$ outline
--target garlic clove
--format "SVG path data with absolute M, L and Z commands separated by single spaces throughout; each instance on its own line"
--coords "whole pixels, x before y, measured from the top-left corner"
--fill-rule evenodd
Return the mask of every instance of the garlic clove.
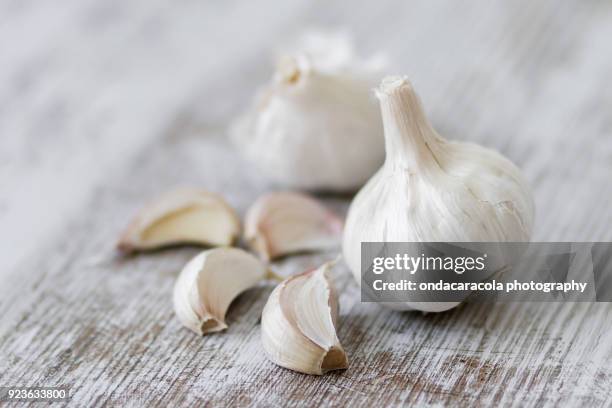
M 195 257 L 184 267 L 177 280 L 174 287 L 173 298 L 175 313 L 183 325 L 196 333 L 201 335 L 220 331 L 228 327 L 225 321 L 225 315 L 231 303 L 239 294 L 248 289 L 267 277 L 268 272 L 266 268 L 257 258 L 241 249 L 233 248 L 215 248 L 203 252 Z
M 534 200 L 528 185 L 517 167 L 505 157 L 490 149 L 471 143 L 447 141 L 436 132 L 426 116 L 420 100 L 406 77 L 387 77 L 376 92 L 380 103 L 385 135 L 386 157 L 384 165 L 359 192 L 351 203 L 346 219 L 343 238 L 343 255 L 357 282 L 361 285 L 361 242 L 524 242 L 530 239 L 534 215 Z M 398 302 L 386 305 L 398 309 L 410 309 L 439 311 L 454 307 L 456 303 L 434 303 Z
M 338 304 L 336 294 L 327 273 L 334 262 L 329 262 L 316 269 L 288 278 L 277 286 L 271 294 L 262 312 L 262 340 L 264 349 L 271 361 L 280 366 L 303 373 L 321 375 L 332 370 L 348 368 L 348 359 L 336 335 L 336 324 L 338 313 Z
M 251 109 L 235 122 L 231 129 L 232 140 L 246 159 L 276 184 L 297 189 L 336 191 L 352 191 L 361 186 L 382 164 L 384 156 L 384 145 L 380 114 L 372 98 L 371 89 L 376 83 L 382 65 L 369 60 L 363 61 L 355 57 L 352 45 L 344 35 L 307 35 L 298 46 L 280 57 L 273 79 L 260 93 Z
M 244 235 L 250 247 L 266 260 L 271 260 L 289 254 L 298 252 L 322 250 L 338 247 L 341 241 L 342 227 L 342 220 L 316 200 L 303 194 L 288 192 L 276 192 L 267 194 L 259 198 L 248 210 L 245 220 L 245 230 Z
M 123 234 L 118 244 L 119 249 L 126 252 L 154 249 L 169 245 L 182 244 L 197 244 L 209 246 L 230 246 L 240 234 L 240 224 L 238 216 L 232 208 L 218 195 L 204 191 L 192 189 L 180 189 L 163 195 L 140 211 Z

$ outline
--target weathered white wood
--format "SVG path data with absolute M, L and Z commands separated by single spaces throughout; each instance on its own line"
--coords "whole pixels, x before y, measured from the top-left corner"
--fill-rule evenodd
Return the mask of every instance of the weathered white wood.
M 612 127 L 609 40 L 612 36 L 612 6 L 609 2 L 573 1 L 375 2 L 359 7 L 348 1 L 320 4 L 303 1 L 222 3 L 133 1 L 127 2 L 66 1 L 61 4 L 0 2 L 0 228 L 3 232 L 0 250 L 0 385 L 68 385 L 74 390 L 73 406 L 128 406 L 189 404 L 283 406 L 314 405 L 430 404 L 526 406 L 559 405 L 610 406 L 612 400 L 612 306 L 606 304 L 527 304 L 467 305 L 445 314 L 397 313 L 359 302 L 359 291 L 343 266 L 336 273 L 341 309 L 339 336 L 350 356 L 350 369 L 322 377 L 309 377 L 276 367 L 263 357 L 259 336 L 259 316 L 271 287 L 261 286 L 240 297 L 230 309 L 228 332 L 200 338 L 180 327 L 171 310 L 171 292 L 176 274 L 197 248 L 174 249 L 127 259 L 114 259 L 110 248 L 123 225 L 146 199 L 177 185 L 198 185 L 223 194 L 242 213 L 258 195 L 272 187 L 238 158 L 226 140 L 226 125 L 247 103 L 256 86 L 269 75 L 271 50 L 304 27 L 338 25 L 351 28 L 364 52 L 386 49 L 397 71 L 410 75 L 439 131 L 451 138 L 476 141 L 498 149 L 518 163 L 533 186 L 537 202 L 536 240 L 610 240 L 612 220 Z M 289 258 L 273 265 L 281 274 L 291 274 L 334 257 L 335 253 Z M 348 197 L 325 197 L 329 204 L 345 212 Z

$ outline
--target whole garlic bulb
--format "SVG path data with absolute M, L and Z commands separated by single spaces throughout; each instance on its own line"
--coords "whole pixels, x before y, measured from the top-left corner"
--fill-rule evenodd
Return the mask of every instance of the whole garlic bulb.
M 376 92 L 380 102 L 385 134 L 386 159 L 383 166 L 362 189 L 353 200 L 348 212 L 343 239 L 343 254 L 357 281 L 361 284 L 361 242 L 478 242 L 529 241 L 534 215 L 533 198 L 526 182 L 515 165 L 497 152 L 472 143 L 452 142 L 443 139 L 432 127 L 425 114 L 420 101 L 407 79 L 403 77 L 387 77 Z M 387 306 L 404 310 L 442 311 L 453 307 L 457 303 L 400 303 L 387 304 Z
M 361 187 L 380 166 L 384 158 L 384 144 L 379 110 L 372 98 L 370 90 L 378 80 L 377 73 L 381 67 L 380 59 L 365 61 L 356 60 L 347 37 L 312 35 L 305 38 L 299 50 L 280 58 L 273 80 L 262 91 L 255 106 L 235 123 L 231 131 L 233 141 L 246 158 L 272 181 L 283 186 L 298 189 L 337 191 L 350 191 Z

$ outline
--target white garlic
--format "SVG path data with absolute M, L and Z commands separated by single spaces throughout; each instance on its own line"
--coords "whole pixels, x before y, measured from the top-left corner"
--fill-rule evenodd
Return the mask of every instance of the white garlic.
M 267 268 L 254 256 L 240 249 L 234 248 L 216 248 L 202 252 L 185 265 L 174 286 L 173 299 L 175 313 L 183 325 L 198 334 L 204 334 L 220 331 L 227 328 L 224 317 L 233 299 L 268 276 Z
M 292 253 L 308 251 L 324 250 L 339 247 L 341 242 L 342 228 L 342 220 L 316 200 L 306 195 L 292 192 L 273 192 L 260 197 L 249 209 L 246 214 L 244 236 L 250 247 L 264 259 L 269 260 Z
M 336 323 L 338 312 L 338 304 L 336 294 L 327 274 L 334 262 L 329 262 L 316 269 L 289 278 L 278 285 L 271 294 L 262 312 L 262 341 L 264 349 L 271 361 L 280 366 L 303 373 L 320 375 L 332 370 L 348 368 L 347 356 L 338 339 L 336 332 Z
M 529 241 L 534 215 L 533 197 L 524 178 L 514 164 L 496 152 L 475 144 L 447 141 L 437 134 L 426 117 L 419 99 L 408 80 L 402 77 L 390 77 L 384 79 L 377 93 L 380 102 L 385 132 L 386 158 L 384 165 L 360 191 L 350 206 L 344 230 L 343 247 L 344 256 L 357 281 L 361 283 L 360 242 L 484 242 Z M 439 311 L 454 307 L 456 303 L 394 303 L 387 305 L 394 308 Z
M 235 211 L 218 195 L 204 191 L 192 189 L 179 189 L 163 195 L 141 210 L 122 235 L 118 244 L 119 249 L 128 252 L 138 250 L 145 250 L 159 248 L 165 246 L 185 243 L 212 246 L 229 246 L 236 240 L 240 233 L 240 221 Z
M 370 91 L 379 77 L 377 73 L 380 69 L 379 59 L 367 61 L 357 60 L 353 54 L 351 43 L 344 37 L 309 36 L 298 50 L 280 58 L 273 81 L 262 90 L 254 107 L 234 124 L 231 131 L 233 141 L 246 158 L 271 180 L 286 187 L 311 190 L 348 191 L 360 188 L 384 161 L 384 144 L 380 116 Z

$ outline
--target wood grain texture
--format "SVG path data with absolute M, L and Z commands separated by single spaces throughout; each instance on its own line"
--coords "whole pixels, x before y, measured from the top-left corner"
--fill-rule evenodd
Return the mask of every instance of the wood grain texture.
M 320 377 L 302 375 L 272 365 L 261 352 L 259 317 L 272 286 L 263 285 L 242 295 L 229 310 L 227 332 L 199 338 L 180 326 L 172 311 L 171 292 L 177 273 L 198 248 L 168 250 L 126 259 L 114 258 L 111 248 L 120 230 L 144 201 L 177 185 L 197 185 L 223 194 L 242 214 L 260 193 L 273 188 L 239 158 L 226 140 L 227 125 L 248 103 L 256 87 L 270 76 L 270 55 L 276 46 L 308 26 L 349 27 L 364 53 L 383 49 L 389 54 L 395 71 L 410 75 L 437 129 L 449 138 L 474 141 L 500 150 L 523 169 L 535 192 L 537 211 L 534 241 L 612 240 L 612 97 L 610 39 L 612 35 L 612 3 L 605 1 L 565 1 L 375 2 L 358 7 L 347 0 L 330 4 L 302 1 L 235 2 L 73 1 L 45 5 L 39 2 L 0 1 L 0 229 L 4 232 L 0 247 L 0 385 L 67 385 L 73 389 L 72 406 L 343 406 L 401 405 L 520 406 L 611 406 L 612 400 L 612 307 L 608 304 L 526 304 L 466 305 L 444 314 L 397 313 L 359 302 L 359 291 L 345 267 L 338 267 L 335 279 L 340 295 L 339 337 L 350 357 L 350 369 Z M 293 257 L 273 264 L 278 273 L 289 275 L 336 256 L 331 253 Z M 323 197 L 329 205 L 344 213 L 350 200 L 344 197 Z

